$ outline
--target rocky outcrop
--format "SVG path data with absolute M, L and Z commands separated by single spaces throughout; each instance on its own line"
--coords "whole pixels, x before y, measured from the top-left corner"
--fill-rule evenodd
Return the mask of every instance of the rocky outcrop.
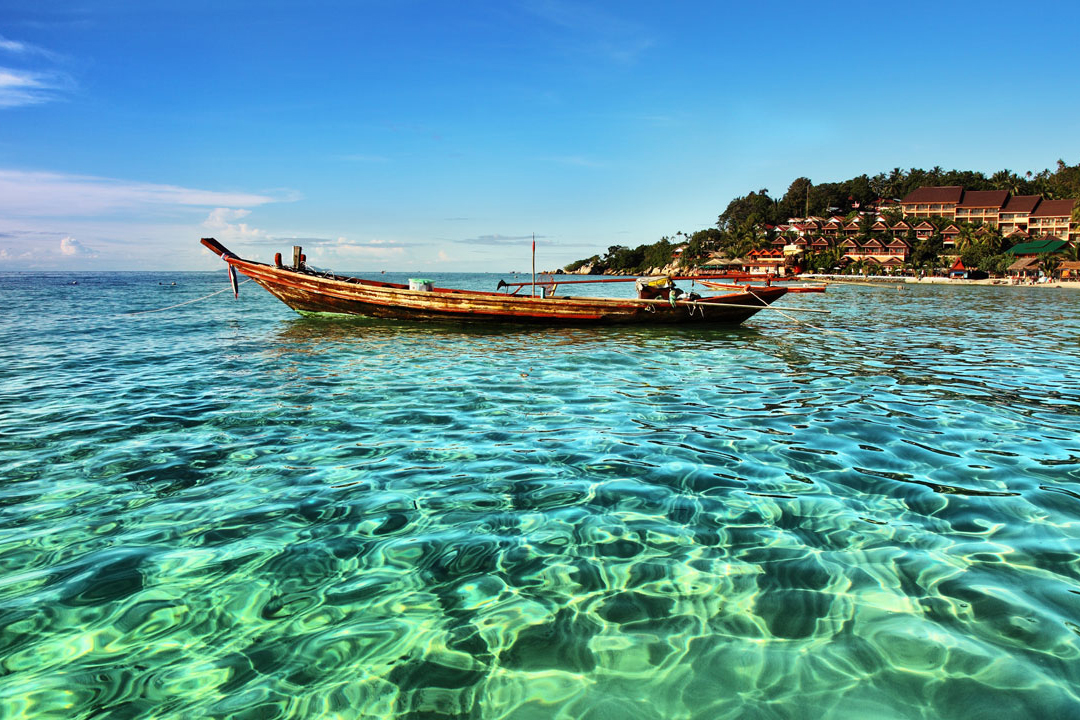
M 566 274 L 581 275 L 629 276 L 634 276 L 639 274 L 608 269 L 601 272 L 597 271 L 594 264 L 586 264 L 575 270 L 566 272 Z M 647 276 L 685 274 L 690 268 L 680 268 L 676 263 L 672 263 L 667 266 L 652 268 L 641 274 Z

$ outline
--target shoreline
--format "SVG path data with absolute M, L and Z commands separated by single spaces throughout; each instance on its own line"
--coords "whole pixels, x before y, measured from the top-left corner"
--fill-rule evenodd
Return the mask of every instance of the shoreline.
M 998 278 L 992 278 L 975 280 L 934 277 L 917 278 L 906 276 L 865 276 L 822 274 L 802 274 L 795 276 L 797 279 L 872 285 L 877 284 L 923 284 L 965 286 L 987 286 L 1025 288 L 1059 288 L 1080 290 L 1080 281 L 1058 281 L 1031 284 L 1021 283 L 1012 283 L 1008 279 Z

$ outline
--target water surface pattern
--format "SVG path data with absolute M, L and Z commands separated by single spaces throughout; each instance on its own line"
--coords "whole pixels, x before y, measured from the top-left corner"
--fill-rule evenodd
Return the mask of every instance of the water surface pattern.
M 1046 288 L 835 286 L 825 295 L 788 296 L 781 305 L 831 309 L 832 315 L 797 315 L 820 330 L 765 312 L 735 330 L 467 328 L 300 318 L 254 285 L 163 313 L 121 316 L 197 298 L 226 286 L 226 271 L 204 274 L 0 274 L 0 710 L 4 719 L 41 718 L 853 718 L 1080 717 L 1080 293 Z M 497 276 L 432 277 L 493 289 Z

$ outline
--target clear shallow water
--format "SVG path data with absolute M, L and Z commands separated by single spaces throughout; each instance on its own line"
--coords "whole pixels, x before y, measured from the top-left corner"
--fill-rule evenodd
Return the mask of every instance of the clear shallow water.
M 117 315 L 181 302 L 225 287 L 225 271 L 211 274 L 0 275 L 0 717 L 685 718 L 917 718 L 1070 717 L 1080 713 L 1080 293 L 1042 288 L 832 287 L 826 295 L 788 296 L 782 304 L 832 309 L 831 316 L 799 315 L 829 334 L 764 313 L 733 330 L 475 330 L 300 318 L 254 285 L 167 312 L 133 317 Z M 448 278 L 493 288 L 495 275 Z

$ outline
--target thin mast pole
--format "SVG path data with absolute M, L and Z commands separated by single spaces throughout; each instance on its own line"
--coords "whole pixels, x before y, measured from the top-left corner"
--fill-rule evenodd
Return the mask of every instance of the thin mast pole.
M 535 297 L 536 274 L 535 259 L 535 233 L 533 233 L 532 240 L 532 281 L 531 296 Z

